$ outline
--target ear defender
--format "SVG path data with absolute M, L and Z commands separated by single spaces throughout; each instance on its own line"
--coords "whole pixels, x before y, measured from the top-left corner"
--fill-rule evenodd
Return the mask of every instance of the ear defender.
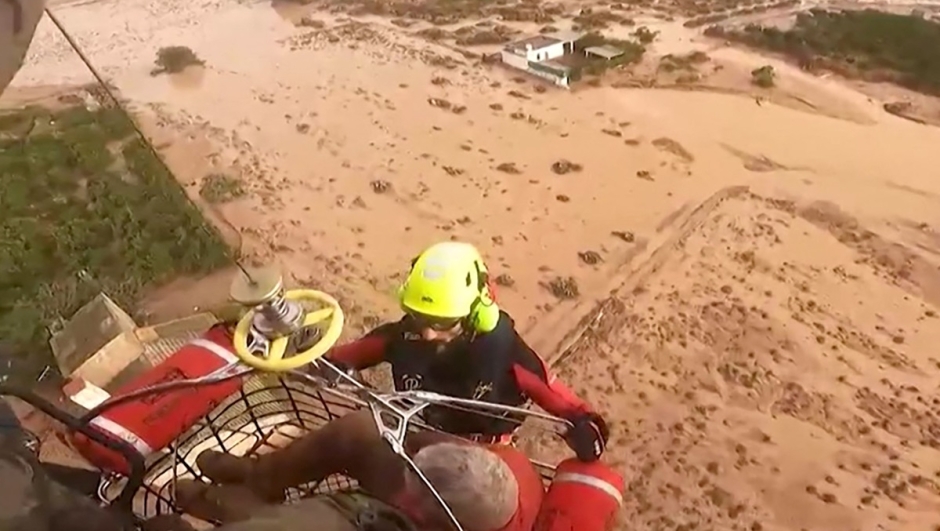
M 487 333 L 491 332 L 497 327 L 500 316 L 500 312 L 497 304 L 491 301 L 490 304 L 479 303 L 468 318 L 474 331 L 480 333 Z
M 498 305 L 491 299 L 488 283 L 488 273 L 478 262 L 474 263 L 477 274 L 479 294 L 477 298 L 472 305 L 468 320 L 471 327 L 476 333 L 486 333 L 491 332 L 497 327 L 500 316 L 500 311 Z

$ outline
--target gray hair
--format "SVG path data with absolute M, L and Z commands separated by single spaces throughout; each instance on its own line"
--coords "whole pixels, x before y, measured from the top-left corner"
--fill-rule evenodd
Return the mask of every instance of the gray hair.
M 422 448 L 414 457 L 415 464 L 432 484 L 466 531 L 494 531 L 506 525 L 515 514 L 518 504 L 519 486 L 512 471 L 504 460 L 494 453 L 480 446 L 454 443 L 439 443 Z M 421 502 L 435 519 L 446 517 L 433 496 L 418 478 L 410 475 L 407 480 L 410 487 L 420 493 Z

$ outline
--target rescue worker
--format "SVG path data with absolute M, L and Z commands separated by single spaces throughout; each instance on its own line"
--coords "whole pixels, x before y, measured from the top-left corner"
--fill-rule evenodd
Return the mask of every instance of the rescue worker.
M 395 389 L 399 391 L 424 390 L 451 396 L 522 407 L 529 399 L 549 413 L 569 420 L 573 424 L 566 439 L 579 458 L 585 461 L 597 460 L 603 453 L 609 434 L 605 420 L 554 376 L 537 353 L 532 350 L 515 330 L 513 319 L 498 307 L 493 299 L 489 276 L 480 253 L 470 243 L 442 242 L 427 248 L 412 261 L 410 270 L 399 291 L 399 301 L 405 315 L 398 321 L 380 325 L 358 340 L 332 349 L 326 359 L 346 369 L 362 370 L 387 361 L 391 366 Z M 479 442 L 508 442 L 522 417 L 507 416 L 499 418 L 442 407 L 429 408 L 423 420 L 440 430 Z
M 183 480 L 175 486 L 176 501 L 182 510 L 199 518 L 223 523 L 222 531 L 258 531 L 265 529 L 284 531 L 306 531 L 314 521 L 322 531 L 412 530 L 441 531 L 453 529 L 449 519 L 433 495 L 379 435 L 370 411 L 361 411 L 334 420 L 277 451 L 248 458 L 207 450 L 197 458 L 196 465 L 214 484 Z M 571 459 L 579 473 L 560 473 L 546 495 L 541 478 L 527 458 L 512 446 L 477 444 L 442 433 L 422 432 L 409 434 L 405 445 L 416 466 L 430 481 L 466 531 L 557 531 L 561 530 L 608 531 L 620 506 L 623 481 L 616 472 L 597 462 L 589 464 Z M 358 483 L 357 489 L 315 495 L 286 513 L 269 507 L 284 500 L 287 488 L 317 484 L 334 474 L 346 474 Z M 585 491 L 560 491 L 552 498 L 554 486 L 578 483 Z M 271 528 L 259 524 L 259 514 L 271 523 Z

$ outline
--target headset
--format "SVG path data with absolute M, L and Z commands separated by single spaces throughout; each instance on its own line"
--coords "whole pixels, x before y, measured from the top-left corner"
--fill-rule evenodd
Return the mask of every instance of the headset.
M 468 315 L 464 318 L 463 323 L 471 331 L 477 333 L 488 333 L 493 331 L 497 326 L 500 316 L 500 309 L 492 298 L 489 286 L 489 274 L 484 264 L 478 260 L 474 260 L 474 272 L 467 272 L 467 286 L 473 283 L 472 275 L 475 271 L 477 293 L 476 298 L 472 301 Z M 411 260 L 409 273 L 414 267 L 421 255 L 417 255 Z M 404 289 L 403 284 L 399 289 L 399 296 Z

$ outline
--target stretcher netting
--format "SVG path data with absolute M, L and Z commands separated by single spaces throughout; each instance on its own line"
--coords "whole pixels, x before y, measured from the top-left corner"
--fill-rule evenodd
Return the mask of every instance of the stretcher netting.
M 259 374 L 247 378 L 242 388 L 227 399 L 199 422 L 176 439 L 171 445 L 148 459 L 143 484 L 134 499 L 134 511 L 139 517 L 146 518 L 174 512 L 173 487 L 176 481 L 184 479 L 200 479 L 208 481 L 196 467 L 196 459 L 201 452 L 210 449 L 241 456 L 259 455 L 282 448 L 307 432 L 317 429 L 332 420 L 368 406 L 359 400 L 322 391 L 315 387 L 296 380 L 267 374 Z M 328 492 L 356 486 L 352 479 L 335 474 L 319 484 L 309 484 L 290 489 L 287 499 L 294 500 L 320 492 Z M 551 479 L 554 470 L 548 466 L 535 464 L 546 481 Z M 111 496 L 119 491 L 124 481 L 111 484 L 107 491 Z

